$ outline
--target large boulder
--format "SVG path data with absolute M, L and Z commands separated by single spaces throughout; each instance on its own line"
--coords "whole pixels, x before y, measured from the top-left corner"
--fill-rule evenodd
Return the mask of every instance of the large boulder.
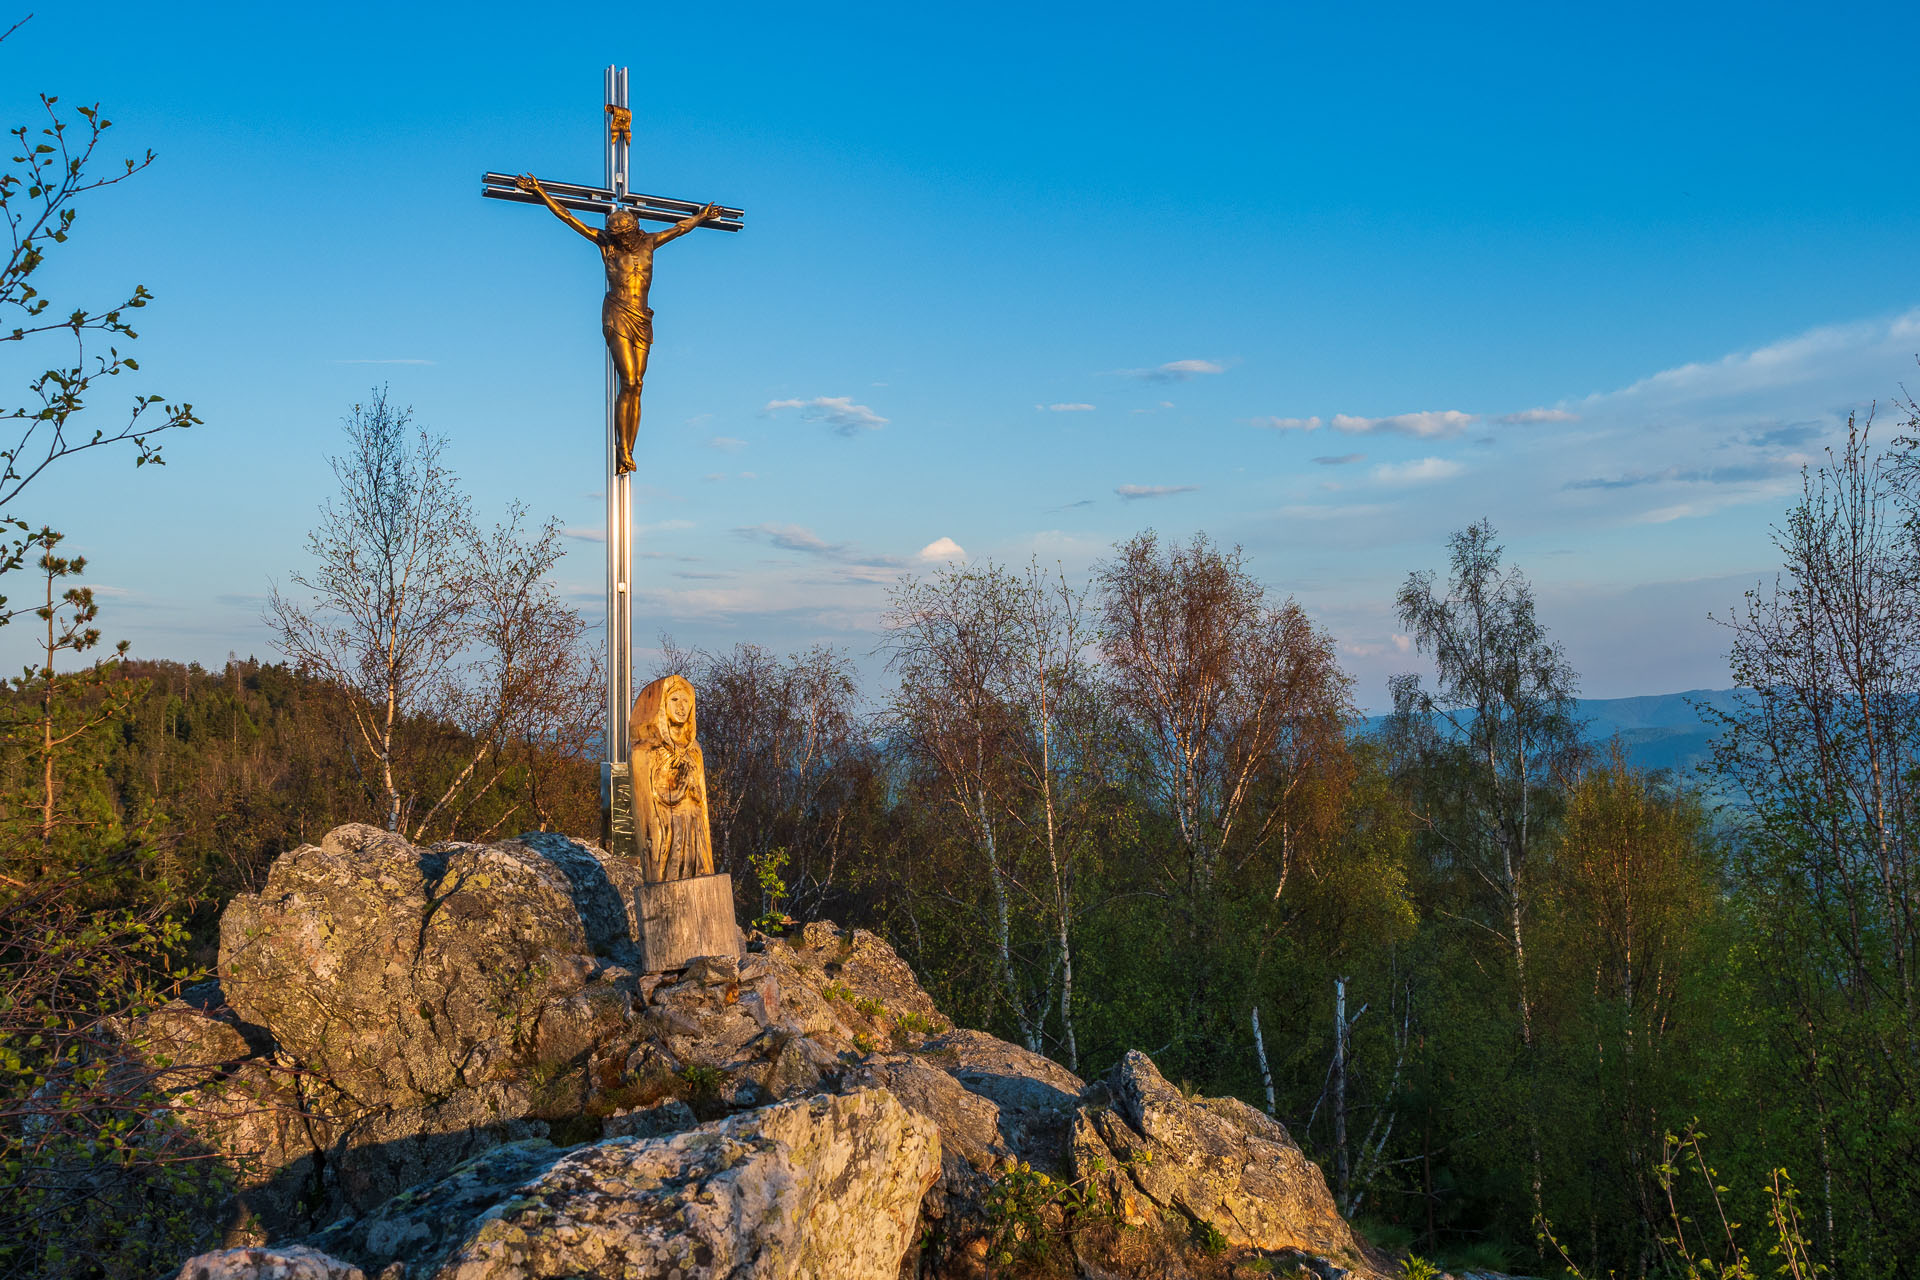
M 370 1213 L 341 1220 L 309 1238 L 308 1244 L 332 1256 L 356 1260 L 376 1271 L 399 1264 L 409 1277 L 428 1277 L 483 1214 L 515 1198 L 516 1192 L 546 1175 L 567 1151 L 541 1138 L 497 1146 L 459 1165 L 441 1177 L 403 1191 Z
M 239 1026 L 271 1048 L 218 1083 L 225 1102 L 186 1120 L 243 1167 L 246 1210 L 275 1234 L 312 1228 L 338 1213 L 371 1210 L 396 1192 L 492 1146 L 547 1134 L 542 1108 L 567 1115 L 580 1110 L 583 1090 L 545 1087 L 596 1054 L 625 1063 L 636 1039 L 634 922 L 628 909 L 638 870 L 587 845 L 541 832 L 491 844 L 419 847 L 378 828 L 351 823 L 276 860 L 260 893 L 237 896 L 222 917 L 218 985 Z
M 223 994 L 246 1021 L 265 1027 L 288 1054 L 339 1092 L 368 1106 L 419 1107 L 489 1082 L 522 1078 L 572 1058 L 631 1015 L 630 997 L 613 972 L 633 958 L 632 930 L 618 886 L 634 869 L 582 845 L 549 837 L 421 849 L 390 832 L 356 823 L 276 859 L 261 893 L 237 896 L 222 917 L 219 968 Z
M 662 1139 L 617 1138 L 563 1152 L 539 1142 L 498 1148 L 436 1183 L 412 1190 L 373 1215 L 325 1233 L 313 1242 L 370 1270 L 404 1262 L 408 1275 L 445 1280 L 525 1280 L 594 1275 L 764 1278 L 843 1277 L 849 1280 L 894 1280 L 914 1238 L 921 1200 L 940 1167 L 938 1131 L 881 1090 L 859 1090 L 770 1106 Z
M 1290 1251 L 1330 1260 L 1342 1268 L 1366 1272 L 1372 1265 L 1360 1241 L 1338 1212 L 1321 1170 L 1307 1158 L 1280 1123 L 1236 1098 L 1189 1098 L 1163 1078 L 1146 1055 L 1131 1050 L 1104 1083 L 1109 1106 L 1089 1106 L 1077 1115 L 1070 1144 L 1075 1176 L 1104 1187 L 1128 1220 L 1142 1224 L 1172 1212 L 1216 1232 L 1227 1244 L 1270 1252 Z

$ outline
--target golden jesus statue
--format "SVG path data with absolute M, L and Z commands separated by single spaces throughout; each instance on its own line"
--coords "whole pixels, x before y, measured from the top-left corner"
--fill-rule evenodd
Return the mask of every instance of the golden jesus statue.
M 647 306 L 655 248 L 721 215 L 713 203 L 657 232 L 642 232 L 637 216 L 627 209 L 616 209 L 607 215 L 603 230 L 592 229 L 553 199 L 532 174 L 522 174 L 514 182 L 520 190 L 534 194 L 564 223 L 597 245 L 605 263 L 607 290 L 603 303 L 602 328 L 618 376 L 619 388 L 614 410 L 618 444 L 616 474 L 634 472 L 633 450 L 641 416 L 641 391 L 653 337 L 651 309 Z

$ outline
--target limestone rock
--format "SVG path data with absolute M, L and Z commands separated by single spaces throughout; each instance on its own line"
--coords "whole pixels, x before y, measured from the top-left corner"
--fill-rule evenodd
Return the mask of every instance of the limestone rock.
M 173 1069 L 184 1072 L 196 1069 L 217 1069 L 234 1065 L 253 1056 L 255 1051 L 231 1015 L 224 1017 L 182 1000 L 174 1000 L 126 1024 L 122 1037 L 141 1059 L 157 1069 Z
M 335 1126 L 316 1095 L 326 1091 L 271 1059 L 252 1059 L 173 1098 L 175 1117 L 210 1147 L 221 1153 L 236 1179 L 236 1196 L 229 1219 L 240 1231 L 227 1237 L 229 1243 L 260 1239 L 259 1228 L 278 1235 L 309 1228 L 307 1206 L 325 1202 L 328 1184 L 323 1148 L 332 1138 Z
M 534 1139 L 495 1147 L 457 1166 L 442 1178 L 405 1190 L 362 1218 L 344 1219 L 309 1238 L 308 1244 L 333 1255 L 353 1259 L 375 1270 L 403 1263 L 410 1277 L 427 1277 L 476 1220 L 490 1209 L 512 1199 L 516 1190 L 544 1175 L 566 1152 L 545 1140 Z
M 355 1212 L 370 1211 L 406 1187 L 439 1176 L 442 1172 L 498 1145 L 548 1136 L 547 1123 L 523 1118 L 530 1105 L 530 1091 L 522 1083 L 490 1082 L 477 1089 L 459 1091 L 443 1101 L 423 1107 L 384 1108 L 360 1114 L 338 1126 L 326 1162 L 340 1209 Z
M 752 1065 L 745 1070 L 769 1099 L 778 1100 L 810 1095 L 820 1090 L 830 1077 L 838 1074 L 845 1065 L 841 1055 L 824 1042 L 805 1035 L 791 1023 L 768 1028 L 758 1045 L 765 1066 Z
M 614 879 L 620 867 L 584 847 L 552 837 L 421 849 L 377 827 L 349 825 L 277 859 L 260 894 L 236 897 L 222 918 L 219 972 L 227 997 L 247 1020 L 265 1026 L 292 1057 L 346 1095 L 369 1105 L 419 1106 L 438 1101 L 457 1089 L 520 1075 L 539 1064 L 538 1053 L 568 1054 L 623 1015 L 619 995 L 589 983 L 606 970 L 605 958 L 632 960 L 630 925 Z
M 936 1186 L 937 1203 L 931 1206 L 942 1216 L 978 1209 L 996 1168 L 1010 1161 L 1018 1162 L 1022 1154 L 1002 1140 L 1001 1111 L 993 1102 L 967 1090 L 953 1075 L 909 1055 L 880 1055 L 863 1061 L 848 1072 L 845 1082 L 850 1087 L 884 1088 L 908 1109 L 929 1122 L 940 1135 L 941 1171 Z
M 261 1028 L 244 1026 L 222 1000 L 216 984 L 196 989 L 197 1001 L 176 1000 L 115 1027 L 119 1039 L 152 1086 L 169 1104 L 168 1120 L 222 1155 L 235 1181 L 236 1194 L 222 1212 L 229 1244 L 258 1240 L 260 1227 L 279 1232 L 305 1227 L 295 1207 L 313 1198 L 322 1179 L 315 1157 L 316 1143 L 331 1134 L 328 1118 L 315 1107 L 311 1094 L 327 1092 L 260 1050 L 271 1043 Z
M 856 1280 L 893 1280 L 913 1239 L 921 1200 L 940 1167 L 940 1137 L 932 1126 L 880 1089 L 783 1103 L 669 1137 L 642 1141 L 621 1137 L 564 1152 L 533 1143 L 498 1148 L 435 1184 L 413 1189 L 362 1221 L 324 1233 L 313 1241 L 374 1267 L 406 1262 L 409 1274 L 443 1280 L 527 1280 L 592 1275 L 731 1277 L 777 1280 L 833 1276 Z
M 487 1215 L 449 1255 L 436 1280 L 514 1280 L 594 1274 L 665 1275 L 677 1269 L 684 1278 L 841 1276 L 845 1280 L 893 1280 L 913 1237 L 921 1199 L 939 1168 L 938 1132 L 881 1090 L 866 1091 L 785 1103 L 669 1138 L 639 1144 L 620 1139 L 573 1151 L 508 1204 Z
M 791 938 L 753 937 L 745 955 L 700 957 L 676 973 L 639 974 L 630 904 L 638 868 L 557 835 L 423 849 L 373 827 L 346 826 L 279 859 L 260 894 L 238 897 L 222 919 L 221 987 L 206 998 L 154 1012 L 133 1029 L 147 1061 L 181 1071 L 176 1116 L 240 1170 L 243 1208 L 276 1241 L 334 1223 L 306 1242 L 375 1276 L 400 1263 L 411 1280 L 472 1280 L 604 1273 L 767 1276 L 893 1274 L 909 1241 L 926 1238 L 923 1273 L 960 1276 L 979 1270 L 987 1192 L 1010 1163 L 1095 1184 L 1135 1224 L 1121 1253 L 1076 1252 L 1085 1273 L 1184 1275 L 1183 1246 L 1161 1229 L 1169 1214 L 1202 1222 L 1268 1261 L 1288 1250 L 1366 1276 L 1365 1248 L 1336 1214 L 1323 1177 L 1276 1122 L 1235 1099 L 1185 1099 L 1138 1053 L 1093 1088 L 1058 1063 L 982 1032 L 952 1029 L 895 951 L 876 935 L 816 921 Z
M 178 1274 L 177 1280 L 369 1280 L 363 1271 L 317 1250 L 300 1246 L 285 1246 L 272 1248 L 234 1248 L 203 1254 L 188 1260 Z
M 1280 1123 L 1234 1098 L 1190 1101 L 1162 1077 L 1144 1053 L 1129 1052 L 1107 1081 L 1113 1106 L 1084 1115 L 1073 1131 L 1074 1175 L 1098 1177 L 1092 1162 L 1102 1159 L 1114 1180 L 1133 1184 L 1114 1187 L 1129 1218 L 1145 1216 L 1147 1203 L 1211 1226 L 1231 1245 L 1270 1251 L 1293 1250 L 1326 1258 L 1345 1268 L 1364 1271 L 1370 1266 L 1361 1245 L 1337 1211 L 1321 1171 L 1303 1154 Z
M 651 1106 L 619 1110 L 608 1117 L 602 1125 L 604 1138 L 625 1137 L 645 1139 L 668 1135 L 695 1127 L 699 1123 L 696 1115 L 686 1103 L 678 1099 L 670 1099 Z
M 1005 1108 L 1023 1112 L 1072 1114 L 1086 1085 L 1080 1077 L 1049 1058 L 979 1031 L 957 1028 L 925 1043 L 922 1051 L 948 1069 L 965 1087 Z
M 273 1049 L 216 1078 L 209 1106 L 178 1108 L 183 1120 L 241 1169 L 244 1208 L 276 1233 L 309 1229 L 342 1211 L 361 1211 L 490 1147 L 547 1133 L 535 1111 L 580 1111 L 588 1087 L 580 1063 L 598 1058 L 625 1063 L 635 1048 L 636 956 L 627 901 L 639 870 L 562 836 L 534 833 L 489 845 L 415 846 L 379 828 L 349 824 L 276 860 L 261 893 L 236 897 L 222 918 L 219 989 L 236 1013 L 198 1014 L 171 1006 L 148 1018 L 150 1039 L 164 1037 L 201 1061 L 236 1051 L 234 1036 L 251 1037 Z M 536 1082 L 557 1080 L 571 1070 L 575 1075 L 543 1094 Z

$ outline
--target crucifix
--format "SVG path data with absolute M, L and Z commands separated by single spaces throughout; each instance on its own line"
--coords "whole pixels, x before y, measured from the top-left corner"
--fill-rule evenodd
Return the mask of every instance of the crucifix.
M 633 699 L 631 646 L 632 454 L 640 418 L 641 388 L 653 335 L 647 299 L 655 247 L 699 227 L 736 232 L 744 226 L 742 210 L 634 193 L 627 187 L 631 126 L 627 69 L 610 67 L 605 71 L 605 186 L 596 188 L 491 172 L 483 174 L 483 197 L 526 203 L 540 203 L 599 247 L 606 266 L 608 286 L 601 319 L 608 346 L 606 492 L 607 684 L 605 714 L 606 761 L 602 767 L 602 818 L 610 839 L 616 772 L 623 772 L 631 751 L 630 718 Z M 594 230 L 574 216 L 575 211 L 605 214 L 605 228 Z M 660 232 L 640 232 L 640 220 L 672 224 Z

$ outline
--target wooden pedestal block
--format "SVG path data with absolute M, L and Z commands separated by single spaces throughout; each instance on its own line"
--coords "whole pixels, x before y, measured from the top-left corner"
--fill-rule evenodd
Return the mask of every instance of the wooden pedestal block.
M 695 957 L 706 955 L 738 956 L 744 952 L 744 938 L 735 920 L 730 876 L 725 873 L 686 879 L 641 884 L 636 891 L 635 914 L 641 925 L 640 951 L 645 972 L 658 972 L 682 968 Z

